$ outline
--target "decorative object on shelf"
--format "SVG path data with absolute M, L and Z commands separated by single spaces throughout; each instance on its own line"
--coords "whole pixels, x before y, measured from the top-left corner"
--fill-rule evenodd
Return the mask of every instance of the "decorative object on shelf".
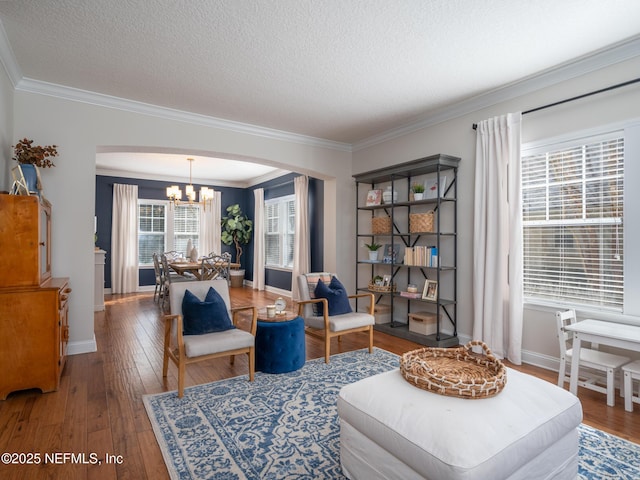
M 437 281 L 427 279 L 424 286 L 422 295 L 422 299 L 424 300 L 437 301 Z
M 383 281 L 382 285 L 385 286 L 390 286 L 391 284 L 392 276 L 388 274 L 385 274 L 383 277 Z
M 421 298 L 421 293 L 417 292 L 401 291 L 400 294 L 403 297 L 408 298 L 417 299 Z
M 383 257 L 383 263 L 394 264 L 402 264 L 403 260 L 403 252 L 401 252 L 400 244 L 387 244 L 384 246 Z
M 398 194 L 397 190 L 392 190 L 392 186 L 388 186 L 383 193 L 383 200 L 385 204 L 388 204 L 397 202 Z
M 372 234 L 390 234 L 392 230 L 392 226 L 391 219 L 387 214 L 383 216 L 375 217 L 372 218 Z
M 424 199 L 433 199 L 438 198 L 438 182 L 437 178 L 433 178 L 425 181 L 425 188 Z M 444 197 L 444 195 L 446 184 L 446 176 L 442 175 L 440 178 L 440 187 L 439 189 L 440 197 Z
M 33 146 L 33 140 L 25 138 L 20 140 L 13 146 L 14 152 L 13 159 L 19 164 L 12 169 L 13 183 L 11 193 L 19 195 L 29 195 L 33 193 L 40 195 L 42 190 L 42 186 L 38 167 L 43 168 L 49 168 L 55 166 L 51 158 L 58 156 L 57 145 L 38 146 Z
M 369 251 L 369 260 L 373 261 L 377 261 L 378 259 L 378 250 L 383 246 L 380 244 L 378 244 L 374 242 L 370 243 L 372 244 L 365 244 L 365 246 Z
M 418 292 L 417 285 L 411 283 L 407 285 L 407 292 L 410 293 L 416 293 Z
M 283 315 L 286 308 L 286 302 L 282 297 L 278 297 L 275 301 L 274 303 L 275 309 L 277 315 Z
M 383 277 L 378 275 L 376 275 L 372 280 L 370 283 L 372 283 L 376 286 L 382 286 L 383 284 Z
M 411 190 L 413 194 L 413 199 L 416 201 L 422 200 L 424 195 L 425 189 L 424 185 L 416 183 L 412 185 Z
M 368 290 L 373 292 L 386 293 L 391 293 L 396 291 L 396 284 L 392 283 L 386 286 L 372 279 L 368 285 Z
M 196 201 L 196 193 L 192 183 L 192 165 L 195 159 L 191 158 L 187 158 L 190 167 L 189 184 L 186 186 L 185 191 L 187 198 L 187 203 L 190 205 L 202 205 L 206 211 L 207 205 L 211 207 L 214 191 L 206 186 L 201 187 L 199 195 L 199 201 Z M 173 185 L 166 188 L 166 194 L 172 205 L 177 205 L 181 203 L 182 197 L 182 191 L 178 185 Z
M 366 206 L 372 206 L 381 205 L 382 199 L 382 190 L 378 189 L 373 189 L 368 191 L 366 201 Z
M 409 214 L 409 229 L 410 233 L 414 233 L 433 232 L 433 225 L 434 215 L 433 211 L 429 211 L 431 212 Z
M 443 395 L 469 399 L 475 399 L 488 398 L 496 395 L 502 391 L 507 382 L 507 374 L 506 369 L 502 362 L 494 356 L 489 348 L 483 341 L 472 341 L 463 346 L 448 348 L 433 348 L 427 347 L 407 352 L 401 356 L 400 370 L 404 378 L 410 383 L 419 388 Z M 477 345 L 482 346 L 485 355 L 474 354 L 472 347 Z

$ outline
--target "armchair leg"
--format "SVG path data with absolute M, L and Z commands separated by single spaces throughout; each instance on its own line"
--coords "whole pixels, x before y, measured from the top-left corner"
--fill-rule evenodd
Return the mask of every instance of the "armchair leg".
M 325 363 L 330 363 L 329 359 L 330 355 L 330 341 L 331 339 L 329 335 L 325 333 Z
M 185 373 L 185 365 L 184 361 L 180 360 L 178 367 L 178 398 L 182 398 L 184 393 Z
M 373 336 L 374 331 L 373 326 L 370 326 L 369 329 L 369 352 L 370 354 L 373 353 Z
M 249 381 L 252 382 L 254 381 L 255 369 L 255 348 L 251 348 L 248 353 L 249 359 L 248 357 L 249 363 Z

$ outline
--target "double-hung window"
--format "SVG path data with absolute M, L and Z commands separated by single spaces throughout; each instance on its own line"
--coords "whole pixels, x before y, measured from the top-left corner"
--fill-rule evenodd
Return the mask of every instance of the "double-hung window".
M 597 307 L 622 312 L 624 284 L 623 259 L 623 194 L 624 172 L 624 137 L 622 131 L 609 134 L 522 151 L 522 171 L 524 282 L 524 294 L 528 299 Z
M 289 269 L 293 268 L 293 256 L 295 233 L 295 197 L 291 194 L 290 196 L 282 197 L 265 201 L 265 265 L 268 267 L 282 268 Z
M 193 205 L 180 205 L 172 206 L 166 201 L 142 200 L 138 200 L 138 260 L 139 266 L 153 266 L 153 261 L 152 257 L 153 253 L 160 253 L 168 251 L 176 251 L 185 255 L 188 241 L 192 241 L 193 246 L 198 247 L 200 228 L 200 221 L 199 206 Z

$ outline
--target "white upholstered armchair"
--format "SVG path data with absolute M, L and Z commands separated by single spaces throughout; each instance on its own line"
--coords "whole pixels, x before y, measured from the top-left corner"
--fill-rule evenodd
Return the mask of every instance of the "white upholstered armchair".
M 245 353 L 248 355 L 249 371 L 249 381 L 253 381 L 255 369 L 255 336 L 257 324 L 257 309 L 253 306 L 249 306 L 231 309 L 230 304 L 228 279 L 215 279 L 217 280 L 171 283 L 169 290 L 171 314 L 165 316 L 165 333 L 163 367 L 163 377 L 167 378 L 169 358 L 178 366 L 178 396 L 183 397 L 185 378 L 185 369 L 187 364 L 223 356 L 230 356 L 233 365 L 234 355 Z M 213 324 L 203 328 L 200 321 L 195 322 L 186 316 L 183 310 L 183 300 L 186 294 L 193 304 L 186 306 L 190 312 L 193 308 L 202 313 L 199 317 L 205 317 L 211 307 L 207 304 L 217 303 L 218 310 L 226 323 L 221 326 L 218 318 L 204 318 L 206 322 L 213 320 Z M 237 327 L 236 315 L 243 310 L 249 310 L 253 314 L 248 332 Z M 210 287 L 214 289 L 217 295 L 211 299 Z
M 331 338 L 355 332 L 367 332 L 369 336 L 369 354 L 373 349 L 373 327 L 375 323 L 374 310 L 374 295 L 370 293 L 347 295 L 339 290 L 344 288 L 333 274 L 325 272 L 302 274 L 297 278 L 300 297 L 298 315 L 304 318 L 306 333 L 324 338 L 325 346 L 325 363 L 329 363 Z M 349 299 L 361 298 L 370 300 L 365 312 L 353 312 L 350 308 L 346 308 L 345 301 L 348 306 Z M 318 282 L 322 281 L 323 289 L 329 293 L 325 296 L 318 296 Z M 331 289 L 333 283 L 336 287 Z

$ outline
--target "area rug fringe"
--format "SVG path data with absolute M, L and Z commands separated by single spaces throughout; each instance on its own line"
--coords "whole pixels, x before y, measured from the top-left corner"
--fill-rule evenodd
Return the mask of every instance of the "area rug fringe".
M 250 383 L 246 375 L 202 385 L 186 388 L 184 397 L 179 399 L 175 391 L 143 396 L 143 401 L 170 476 L 174 480 L 203 479 L 332 479 L 344 479 L 339 461 L 339 426 L 336 403 L 338 393 L 344 385 L 399 367 L 399 356 L 375 347 L 373 355 L 365 349 L 331 356 L 329 365 L 321 359 L 308 361 L 299 371 L 276 375 L 256 373 L 255 381 Z M 583 424 L 580 428 L 579 479 L 615 478 L 622 479 L 640 479 L 640 446 Z

